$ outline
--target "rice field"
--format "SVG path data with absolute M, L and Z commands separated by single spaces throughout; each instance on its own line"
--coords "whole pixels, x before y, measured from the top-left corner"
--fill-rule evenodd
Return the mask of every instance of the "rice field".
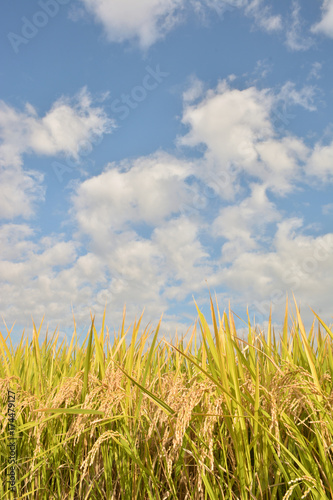
M 101 331 L 97 332 L 93 321 L 82 346 L 78 344 L 75 321 L 72 339 L 59 344 L 57 332 L 40 342 L 41 327 L 33 325 L 33 342 L 22 339 L 14 350 L 8 330 L 0 334 L 1 460 L 0 499 L 73 500 L 125 500 L 288 499 L 333 499 L 333 331 L 314 313 L 312 328 L 306 333 L 295 299 L 292 307 L 287 301 L 282 331 L 277 333 L 273 330 L 270 314 L 267 331 L 261 331 L 246 318 L 247 337 L 238 337 L 232 310 L 220 314 L 218 305 L 210 298 L 211 316 L 208 322 L 197 306 L 198 320 L 186 337 L 177 339 L 172 343 L 161 337 L 161 319 L 155 330 L 141 329 L 142 316 L 125 332 L 125 308 L 122 326 L 111 342 L 104 315 Z

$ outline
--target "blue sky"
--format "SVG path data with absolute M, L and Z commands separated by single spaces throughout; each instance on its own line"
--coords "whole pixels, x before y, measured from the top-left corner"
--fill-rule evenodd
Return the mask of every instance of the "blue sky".
M 73 331 L 72 307 L 79 331 L 88 329 L 91 311 L 100 323 L 106 303 L 106 323 L 112 331 L 120 328 L 123 307 L 126 302 L 128 324 L 145 309 L 143 324 L 156 325 L 163 312 L 163 331 L 184 333 L 197 317 L 193 297 L 205 313 L 209 314 L 209 290 L 217 295 L 221 310 L 230 307 L 245 320 L 247 306 L 259 325 L 265 325 L 271 303 L 274 323 L 282 323 L 286 297 L 294 293 L 306 321 L 311 322 L 311 306 L 327 323 L 332 323 L 333 208 L 332 191 L 333 167 L 332 78 L 333 0 L 273 3 L 262 0 L 44 0 L 27 2 L 17 0 L 2 6 L 1 24 L 0 115 L 0 244 L 1 314 L 9 328 L 14 324 L 13 339 L 32 331 L 32 317 L 37 325 L 45 315 L 44 326 L 65 336 Z

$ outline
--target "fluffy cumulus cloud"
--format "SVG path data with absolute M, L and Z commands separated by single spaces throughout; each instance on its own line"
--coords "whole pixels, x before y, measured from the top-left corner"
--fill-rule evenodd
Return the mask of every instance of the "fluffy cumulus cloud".
M 270 224 L 280 220 L 281 216 L 276 207 L 268 198 L 263 184 L 251 184 L 251 195 L 239 203 L 222 208 L 213 223 L 212 230 L 215 237 L 223 237 L 228 241 L 222 245 L 222 262 L 231 262 L 239 255 L 244 252 L 258 249 L 260 246 L 261 239 L 265 240 L 265 233 L 266 227 Z
M 293 181 L 300 176 L 300 162 L 305 160 L 307 153 L 307 148 L 299 138 L 288 135 L 281 137 L 274 125 L 274 109 L 277 99 L 269 89 L 259 90 L 253 87 L 242 90 L 230 88 L 224 80 L 218 86 L 215 91 L 210 90 L 199 103 L 185 105 L 183 123 L 190 128 L 189 132 L 183 137 L 178 140 L 181 145 L 195 146 L 202 144 L 206 147 L 206 158 L 215 164 L 216 174 L 220 169 L 225 170 L 230 176 L 230 168 L 237 169 L 241 173 L 253 176 L 264 183 L 266 187 L 279 194 L 289 193 L 293 187 Z
M 171 293 L 166 288 L 177 282 L 181 283 L 182 295 L 186 295 L 197 278 L 203 281 L 205 269 L 197 267 L 204 258 L 208 257 L 201 245 L 198 233 L 199 228 L 196 222 L 190 220 L 184 214 L 184 208 L 191 205 L 193 196 L 185 180 L 192 174 L 194 166 L 191 162 L 184 162 L 166 154 L 158 153 L 149 157 L 139 158 L 130 164 L 112 165 L 98 176 L 87 180 L 79 186 L 73 198 L 72 215 L 77 222 L 78 230 L 77 235 L 88 236 L 91 247 L 96 254 L 103 256 L 107 264 L 112 288 L 116 287 L 119 292 L 126 292 L 128 297 L 135 296 L 140 289 L 140 296 L 148 294 L 150 303 L 156 301 L 156 297 L 162 294 L 164 298 Z M 145 228 L 149 236 L 145 238 L 138 234 Z
M 312 33 L 320 33 L 325 35 L 333 39 L 333 0 L 323 0 L 322 9 L 322 17 L 320 21 L 312 26 Z
M 6 219 L 10 220 L 16 217 L 22 216 L 27 219 L 31 217 L 35 212 L 38 202 L 45 200 L 45 188 L 43 184 L 44 175 L 37 171 L 25 171 L 20 167 L 7 167 L 0 164 L 0 181 L 2 192 L 0 199 L 0 219 Z
M 63 97 L 56 101 L 48 112 L 44 116 L 39 117 L 34 107 L 28 104 L 23 112 L 16 110 L 0 100 L 0 137 L 2 141 L 0 148 L 0 164 L 11 165 L 17 165 L 21 164 L 22 153 L 33 153 L 47 155 L 52 155 L 63 153 L 77 157 L 82 146 L 93 134 L 101 135 L 110 131 L 113 124 L 101 108 L 93 106 L 91 97 L 85 88 L 73 99 Z
M 172 215 L 180 212 L 182 206 L 187 200 L 186 186 L 184 180 L 194 171 L 191 162 L 183 162 L 166 154 L 157 154 L 150 157 L 139 158 L 132 162 L 124 162 L 118 166 L 112 164 L 100 175 L 87 180 L 80 185 L 74 198 L 74 207 L 81 230 L 92 235 L 95 241 L 102 241 L 106 238 L 109 231 L 114 232 L 134 223 L 144 223 L 151 226 L 156 226 Z
M 51 108 L 44 116 L 40 117 L 34 107 L 28 103 L 23 111 L 19 111 L 0 100 L 0 178 L 1 184 L 4 188 L 0 203 L 0 217 L 9 219 L 19 216 L 30 217 L 34 212 L 35 202 L 44 200 L 43 175 L 35 171 L 23 170 L 23 154 L 52 155 L 63 154 L 77 158 L 81 148 L 85 146 L 92 136 L 100 136 L 111 131 L 114 123 L 107 117 L 102 108 L 94 106 L 88 91 L 84 89 L 73 99 L 63 97 L 56 101 Z
M 306 168 L 307 170 L 307 174 L 311 176 L 315 176 L 319 180 L 325 183 L 333 181 L 333 141 L 326 145 L 319 142 L 316 144 L 310 155 L 308 159 Z
M 107 36 L 110 41 L 117 42 L 122 42 L 129 39 L 138 39 L 142 48 L 147 48 L 157 40 L 165 35 L 175 24 L 179 22 L 181 15 L 181 11 L 184 6 L 184 0 L 143 0 L 139 2 L 135 0 L 81 0 L 84 4 L 88 12 L 92 13 L 97 21 L 102 23 L 106 31 Z
M 186 134 L 178 138 L 178 144 L 182 146 L 197 147 L 204 151 L 202 163 L 196 165 L 197 173 L 226 200 L 232 201 L 239 190 L 239 178 L 246 176 L 249 181 L 254 178 L 270 191 L 279 196 L 284 196 L 292 192 L 300 182 L 309 183 L 315 178 L 319 183 L 332 181 L 333 149 L 331 139 L 323 143 L 320 139 L 310 148 L 303 139 L 291 134 L 287 129 L 289 121 L 295 116 L 288 111 L 295 106 L 300 106 L 310 112 L 316 111 L 317 88 L 309 84 L 297 89 L 293 82 L 288 81 L 275 93 L 270 89 L 260 90 L 253 86 L 242 90 L 234 88 L 225 80 L 219 83 L 215 89 L 211 89 L 204 93 L 203 85 L 195 79 L 184 94 L 184 109 L 182 122 L 189 129 Z M 278 108 L 282 105 L 282 113 Z
M 31 332 L 31 317 L 38 326 L 44 315 L 51 331 L 59 327 L 61 332 L 71 332 L 73 327 L 72 306 L 75 319 L 80 328 L 78 334 L 85 327 L 89 328 L 90 310 L 98 319 L 102 317 L 106 302 L 117 311 L 116 317 L 107 317 L 109 327 L 113 321 L 115 326 L 121 323 L 121 312 L 126 300 L 127 287 L 119 274 L 110 285 L 107 264 L 103 258 L 85 249 L 79 240 L 66 240 L 61 233 L 39 239 L 36 231 L 26 224 L 9 223 L 1 225 L 0 232 L 1 255 L 0 262 L 1 300 L 2 316 L 9 328 L 14 322 L 21 327 L 18 333 L 22 333 L 22 328 L 26 328 L 26 333 Z M 132 317 L 139 312 L 138 304 L 133 304 L 131 311 Z M 153 312 L 158 316 L 162 311 L 158 309 Z
M 75 260 L 77 251 L 73 242 L 63 242 L 59 236 L 43 238 L 36 242 L 36 235 L 34 230 L 26 224 L 18 224 L 10 223 L 1 225 L 0 232 L 1 251 L 0 274 L 2 286 L 2 306 L 5 313 L 5 320 L 10 321 L 24 322 L 33 315 L 37 314 L 41 321 L 41 316 L 45 313 L 51 312 L 50 316 L 59 320 L 64 311 L 63 306 L 65 297 L 70 300 L 71 283 L 66 284 L 61 278 L 61 273 L 56 272 L 56 266 L 66 267 L 71 265 Z
M 333 264 L 333 233 L 326 234 L 318 237 L 302 234 L 303 221 L 299 219 L 288 219 L 278 223 L 278 228 L 273 239 L 271 251 L 243 252 L 235 259 L 230 267 L 224 271 L 224 283 L 230 287 L 242 290 L 242 300 L 247 302 L 260 320 L 267 319 L 271 303 L 275 312 L 279 312 L 280 318 L 283 311 L 287 292 L 291 298 L 292 291 L 304 309 L 304 317 L 308 321 L 313 317 L 308 305 L 315 309 L 317 313 L 325 312 L 327 321 L 330 321 L 328 314 L 331 307 L 329 302 L 333 292 L 331 278 L 331 271 Z
M 154 230 L 153 240 L 164 255 L 167 267 L 171 271 L 169 278 L 172 276 L 174 280 L 183 283 L 181 287 L 177 287 L 173 286 L 166 292 L 168 297 L 175 298 L 175 292 L 179 298 L 185 298 L 190 291 L 195 291 L 204 286 L 204 281 L 212 272 L 212 266 L 209 257 L 209 253 L 204 248 L 200 241 L 199 232 L 200 227 L 196 222 L 189 220 L 185 217 L 179 217 Z M 170 285 L 174 285 L 171 280 Z
M 266 91 L 257 91 L 254 87 L 243 90 L 231 89 L 224 80 L 218 86 L 215 91 L 210 90 L 198 104 L 185 106 L 182 122 L 190 128 L 190 132 L 179 140 L 180 145 L 194 146 L 205 143 L 209 152 L 213 154 L 223 165 L 231 161 L 240 165 L 251 164 L 257 156 L 254 146 L 255 142 L 271 136 L 273 132 L 270 120 L 270 110 L 272 106 L 272 98 Z

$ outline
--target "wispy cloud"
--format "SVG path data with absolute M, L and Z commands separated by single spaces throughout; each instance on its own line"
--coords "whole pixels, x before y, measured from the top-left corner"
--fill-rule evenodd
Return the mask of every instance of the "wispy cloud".
M 292 5 L 291 16 L 291 20 L 289 24 L 286 29 L 286 43 L 287 47 L 293 51 L 305 51 L 309 49 L 313 44 L 313 39 L 305 34 L 304 22 L 301 17 L 300 12 L 300 5 L 298 0 L 293 0 Z
M 306 85 L 301 88 L 298 91 L 294 82 L 288 81 L 282 87 L 277 97 L 282 100 L 286 105 L 298 105 L 309 111 L 317 111 L 316 101 L 318 92 L 318 87 L 311 85 Z
M 307 174 L 316 177 L 318 181 L 322 183 L 333 182 L 333 140 L 328 144 L 323 144 L 320 142 L 316 143 L 307 162 Z
M 323 215 L 333 215 L 333 203 L 329 203 L 322 206 L 322 211 Z
M 286 193 L 293 189 L 293 182 L 300 176 L 300 164 L 306 155 L 307 149 L 301 140 L 284 133 L 282 137 L 278 137 L 274 124 L 273 117 L 274 107 L 281 98 L 279 94 L 275 95 L 270 89 L 257 90 L 254 86 L 241 90 L 230 88 L 227 82 L 223 80 L 215 91 L 210 90 L 198 104 L 185 106 L 182 122 L 190 128 L 189 132 L 179 140 L 179 144 L 195 147 L 203 143 L 206 147 L 205 160 L 217 174 L 218 169 L 223 169 L 227 174 L 231 165 L 238 167 L 240 173 L 250 175 L 263 182 L 268 189 L 280 194 Z M 238 176 L 235 181 L 225 191 L 230 198 L 237 190 Z
M 280 15 L 276 15 L 272 14 L 271 10 L 271 5 L 267 5 L 263 0 L 249 0 L 245 6 L 245 13 L 253 18 L 258 26 L 269 33 L 273 33 L 282 29 L 282 19 Z
M 311 31 L 314 33 L 319 33 L 327 36 L 333 39 L 333 0 L 323 0 L 322 7 L 322 17 L 320 21 L 312 26 Z
M 322 63 L 321 63 L 318 61 L 317 61 L 313 63 L 310 71 L 308 75 L 307 80 L 313 79 L 318 80 L 321 78 Z

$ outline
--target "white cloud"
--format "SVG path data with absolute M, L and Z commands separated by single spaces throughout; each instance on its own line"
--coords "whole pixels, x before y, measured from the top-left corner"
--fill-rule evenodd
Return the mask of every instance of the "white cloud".
M 80 242 L 72 240 L 65 241 L 63 235 L 59 234 L 39 239 L 32 228 L 23 224 L 3 224 L 0 229 L 1 256 L 0 260 L 1 304 L 1 314 L 9 326 L 14 322 L 29 333 L 32 327 L 31 316 L 38 326 L 44 316 L 52 332 L 58 325 L 62 331 L 72 330 L 73 324 L 71 305 L 72 303 L 79 334 L 83 327 L 89 327 L 90 319 L 90 310 L 96 314 L 96 319 L 100 324 L 106 300 L 108 304 L 107 324 L 110 328 L 121 325 L 123 304 L 128 300 L 133 299 L 137 291 L 133 289 L 131 298 L 127 297 L 129 286 L 121 287 L 121 277 L 110 283 L 110 273 L 105 259 L 89 251 L 79 256 Z M 161 301 L 158 296 L 158 291 L 148 282 L 150 275 L 145 282 L 149 297 L 143 293 L 143 299 L 153 299 L 150 312 L 154 318 L 161 314 Z M 134 315 L 142 312 L 142 300 L 131 303 L 127 314 L 133 321 Z M 128 244 L 128 250 L 134 245 Z M 16 332 L 21 336 L 22 330 Z
M 275 97 L 269 89 L 259 90 L 253 87 L 242 90 L 231 89 L 224 80 L 218 86 L 215 91 L 210 90 L 200 102 L 193 105 L 185 104 L 182 122 L 190 128 L 189 132 L 178 140 L 180 145 L 194 146 L 205 145 L 207 149 L 204 157 L 207 164 L 214 163 L 213 169 L 217 178 L 220 170 L 225 171 L 230 180 L 227 192 L 231 198 L 237 188 L 238 175 L 232 179 L 230 175 L 230 168 L 238 167 L 238 173 L 248 174 L 255 177 L 264 183 L 266 187 L 281 195 L 293 190 L 294 182 L 301 174 L 301 162 L 306 159 L 307 149 L 301 140 L 284 132 L 284 137 L 279 137 L 273 125 L 273 116 L 276 103 L 281 99 L 281 93 Z M 296 92 L 293 88 L 294 92 L 290 99 L 297 100 L 305 107 L 310 108 L 308 92 Z
M 230 89 L 225 81 L 220 83 L 215 91 L 209 91 L 204 99 L 199 103 L 193 106 L 187 105 L 184 110 L 182 122 L 191 128 L 188 133 L 178 141 L 182 145 L 195 146 L 202 143 L 206 144 L 208 148 L 222 163 L 226 164 L 231 161 L 241 164 L 252 163 L 257 156 L 253 146 L 255 141 L 264 139 L 272 134 L 272 128 L 269 115 L 273 100 L 267 91 L 259 91 L 252 87 L 244 90 Z
M 92 136 L 100 136 L 111 131 L 114 123 L 107 117 L 102 108 L 93 106 L 91 97 L 85 88 L 74 99 L 62 97 L 54 103 L 51 109 L 42 117 L 37 116 L 37 112 L 31 104 L 27 103 L 24 111 L 18 111 L 4 102 L 0 100 L 0 178 L 3 191 L 0 203 L 0 218 L 10 219 L 21 215 L 27 219 L 34 214 L 36 202 L 44 200 L 45 189 L 42 184 L 44 176 L 41 172 L 30 170 L 23 170 L 23 154 L 49 155 L 64 154 L 77 158 L 80 150 L 86 146 Z
M 320 21 L 312 26 L 311 31 L 314 33 L 320 33 L 325 35 L 333 39 L 333 0 L 323 0 L 322 7 L 322 17 Z
M 181 217 L 170 221 L 155 229 L 153 236 L 153 240 L 158 246 L 161 253 L 165 256 L 166 264 L 171 276 L 176 280 L 181 281 L 182 285 L 178 287 L 177 296 L 182 295 L 184 299 L 188 293 L 203 285 L 204 279 L 207 273 L 211 274 L 209 263 L 209 254 L 204 249 L 199 241 L 198 232 L 199 226 L 194 222 L 189 220 L 185 217 Z M 170 297 L 170 291 L 166 294 Z
M 20 258 L 25 257 L 33 252 L 36 248 L 36 244 L 29 240 L 28 238 L 34 236 L 35 231 L 26 224 L 18 224 L 8 223 L 0 226 L 0 236 L 1 254 L 2 258 L 8 260 L 10 259 L 14 261 Z
M 236 257 L 228 268 L 222 268 L 218 275 L 219 282 L 228 286 L 235 291 L 235 303 L 249 304 L 251 311 L 255 312 L 257 318 L 267 319 L 271 302 L 275 316 L 279 316 L 281 323 L 285 305 L 286 291 L 291 299 L 293 291 L 296 298 L 302 305 L 302 316 L 308 323 L 313 316 L 307 305 L 311 306 L 317 313 L 324 312 L 326 321 L 328 321 L 330 308 L 330 298 L 333 294 L 331 275 L 331 271 L 333 264 L 333 234 L 327 234 L 319 237 L 305 236 L 298 233 L 304 223 L 299 219 L 290 219 L 280 222 L 272 243 L 272 250 L 266 252 L 261 249 L 251 252 L 245 250 Z
M 53 267 L 58 266 L 65 266 L 72 263 L 76 256 L 76 250 L 74 242 L 69 242 L 59 241 L 58 237 L 51 237 L 43 238 L 36 243 L 33 243 L 30 238 L 34 236 L 34 232 L 28 225 L 10 224 L 6 224 L 1 227 L 0 238 L 3 244 L 2 260 L 0 264 L 0 273 L 2 281 L 8 281 L 24 289 L 24 285 L 30 280 L 38 279 L 43 276 L 53 276 Z
M 124 163 L 119 166 L 110 164 L 108 169 L 97 176 L 87 180 L 80 185 L 74 198 L 74 207 L 80 228 L 84 232 L 93 235 L 96 241 L 103 241 L 109 233 L 126 228 L 129 224 L 144 223 L 154 227 L 173 214 L 180 212 L 182 205 L 188 198 L 184 179 L 194 171 L 190 163 L 186 163 L 164 154 L 157 154 L 150 157 L 139 158 L 132 163 Z
M 0 219 L 12 219 L 21 215 L 28 220 L 35 212 L 37 202 L 45 201 L 45 188 L 43 184 L 44 175 L 39 172 L 30 170 L 25 172 L 20 166 L 5 167 L 0 165 L 0 183 L 2 191 L 0 199 Z
M 200 243 L 198 222 L 181 215 L 185 207 L 192 204 L 192 193 L 185 180 L 195 170 L 192 163 L 179 160 L 167 154 L 158 153 L 149 157 L 139 158 L 132 162 L 124 162 L 119 165 L 112 164 L 101 174 L 85 181 L 79 185 L 73 196 L 72 216 L 78 226 L 77 238 L 88 237 L 88 246 L 95 255 L 99 255 L 105 264 L 109 280 L 108 288 L 119 305 L 125 301 L 142 306 L 149 304 L 148 310 L 161 310 L 162 306 L 166 307 L 167 299 L 184 297 L 199 286 L 204 279 L 207 269 L 201 266 L 202 262 L 207 256 Z M 144 224 L 151 236 L 143 238 L 137 233 Z
M 28 103 L 24 112 L 19 112 L 0 100 L 0 138 L 2 142 L 0 149 L 0 164 L 9 165 L 20 165 L 23 153 L 31 153 L 47 155 L 53 155 L 62 153 L 77 157 L 82 146 L 94 134 L 99 136 L 111 131 L 113 123 L 106 115 L 102 108 L 92 106 L 92 101 L 88 91 L 84 89 L 73 99 L 62 97 L 54 103 L 51 109 L 42 117 L 38 117 L 35 109 Z
M 238 204 L 225 207 L 220 210 L 219 214 L 215 219 L 212 226 L 212 233 L 216 236 L 221 236 L 229 240 L 222 246 L 222 262 L 232 262 L 239 254 L 251 250 L 256 250 L 259 246 L 260 240 L 265 234 L 265 228 L 269 224 L 280 220 L 281 216 L 273 203 L 267 198 L 265 185 L 251 184 L 251 195 Z
M 300 162 L 305 160 L 308 150 L 300 139 L 293 137 L 284 137 L 279 140 L 275 139 L 270 139 L 256 143 L 256 150 L 259 156 L 259 163 L 250 171 L 263 181 L 265 185 L 277 194 L 284 195 L 295 189 L 295 181 L 300 178 L 302 171 Z
M 192 195 L 185 180 L 193 171 L 194 166 L 189 162 L 184 162 L 165 154 L 158 153 L 149 157 L 137 159 L 133 162 L 111 165 L 101 174 L 82 183 L 73 196 L 72 216 L 79 223 L 77 237 L 88 236 L 88 247 L 105 262 L 110 280 L 109 288 L 118 304 L 121 300 L 136 304 L 150 304 L 150 308 L 158 309 L 167 304 L 167 299 L 185 298 L 188 293 L 202 287 L 205 278 L 211 273 L 210 266 L 206 261 L 209 255 L 202 247 L 199 236 L 200 223 L 198 217 L 192 220 L 182 214 L 184 206 L 193 204 Z M 149 227 L 150 236 L 143 238 L 136 233 L 143 224 Z
M 161 38 L 177 24 L 181 18 L 181 11 L 184 5 L 184 0 L 142 0 L 139 2 L 136 0 L 82 0 L 88 11 L 92 13 L 97 21 L 104 25 L 108 39 L 113 42 L 124 42 L 125 40 L 138 39 L 141 47 L 145 49 Z
M 330 144 L 326 145 L 321 144 L 320 142 L 315 145 L 308 159 L 306 167 L 306 171 L 308 175 L 317 177 L 322 183 L 331 182 L 333 181 L 333 140 Z
M 74 242 L 66 242 L 61 240 L 61 236 L 44 238 L 36 242 L 32 241 L 36 235 L 32 228 L 23 224 L 3 224 L 0 229 L 0 240 L 2 249 L 0 263 L 0 278 L 2 285 L 2 307 L 5 320 L 25 323 L 32 313 L 36 319 L 35 315 L 49 314 L 52 320 L 61 320 L 66 308 L 65 304 L 70 305 L 70 291 L 72 287 L 72 283 L 60 280 L 54 267 L 70 265 L 76 260 L 76 247 Z

